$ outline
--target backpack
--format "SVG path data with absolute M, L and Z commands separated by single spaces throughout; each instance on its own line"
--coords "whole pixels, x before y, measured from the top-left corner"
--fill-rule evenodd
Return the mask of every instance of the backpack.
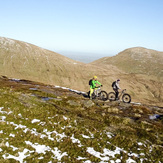
M 89 85 L 92 85 L 92 79 L 89 80 Z
M 111 86 L 114 87 L 116 83 L 116 81 L 114 81 Z

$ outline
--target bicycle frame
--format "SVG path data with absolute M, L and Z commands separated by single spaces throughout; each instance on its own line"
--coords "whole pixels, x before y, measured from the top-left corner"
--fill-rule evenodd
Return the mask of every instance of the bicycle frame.
M 101 87 L 98 87 L 94 89 L 94 92 L 95 96 L 99 96 L 98 95 L 101 91 Z
M 118 97 L 120 99 L 124 93 L 125 93 L 126 89 L 123 89 L 120 93 Z
M 95 88 L 92 94 L 92 99 L 98 98 L 97 99 L 105 101 L 108 100 L 108 96 L 107 92 L 102 90 L 101 87 L 102 86 L 99 86 Z

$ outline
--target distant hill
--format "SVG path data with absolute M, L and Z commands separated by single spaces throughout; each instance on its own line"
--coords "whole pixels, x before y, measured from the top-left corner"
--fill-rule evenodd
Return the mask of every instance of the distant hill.
M 141 47 L 136 47 L 134 48 L 130 48 L 125 50 L 121 52 L 117 55 L 112 57 L 105 57 L 100 59 L 93 62 L 92 63 L 92 64 L 97 65 L 113 65 L 122 70 L 128 73 L 144 74 L 149 75 L 153 75 L 159 78 L 163 79 L 163 52 L 161 52 L 154 50 L 148 49 Z

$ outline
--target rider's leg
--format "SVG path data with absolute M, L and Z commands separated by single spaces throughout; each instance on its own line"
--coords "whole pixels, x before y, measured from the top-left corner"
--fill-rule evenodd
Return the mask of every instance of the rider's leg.
M 118 98 L 119 92 L 117 88 L 116 93 L 116 100 L 119 100 L 119 96 Z
M 118 100 L 118 96 L 119 94 L 118 89 L 114 89 L 116 96 L 116 100 Z
M 90 95 L 89 96 L 91 100 L 92 98 L 92 96 L 94 89 L 90 88 Z

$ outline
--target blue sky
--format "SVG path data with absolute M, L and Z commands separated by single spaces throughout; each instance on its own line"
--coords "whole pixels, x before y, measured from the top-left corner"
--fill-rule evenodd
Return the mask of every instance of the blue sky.
M 123 50 L 127 49 L 127 48 L 140 46 L 161 51 L 163 51 L 163 0 L 0 0 L 0 37 L 6 37 L 27 42 L 57 52 L 80 52 L 80 54 L 88 53 L 97 54 L 103 56 L 115 55 Z

